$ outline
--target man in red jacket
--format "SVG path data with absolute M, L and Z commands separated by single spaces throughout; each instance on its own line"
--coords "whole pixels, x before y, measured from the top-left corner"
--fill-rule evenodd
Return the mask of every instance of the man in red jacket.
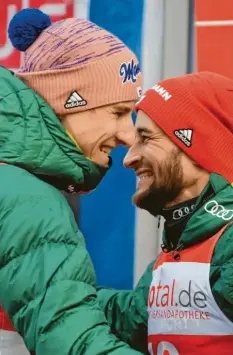
M 136 288 L 131 292 L 120 293 L 107 291 L 104 298 L 103 290 L 101 303 L 115 333 L 134 347 L 146 353 L 147 349 L 147 339 L 149 352 L 154 355 L 207 355 L 211 354 L 231 355 L 233 347 L 233 245 L 232 241 L 233 225 L 233 190 L 231 184 L 233 180 L 233 84 L 231 80 L 214 73 L 196 73 L 162 81 L 146 92 L 137 104 L 136 138 L 124 161 L 126 167 L 134 169 L 138 179 L 137 189 L 132 201 L 139 207 L 147 210 L 154 216 L 162 215 L 166 220 L 164 229 L 162 251 L 157 260 L 151 263 Z

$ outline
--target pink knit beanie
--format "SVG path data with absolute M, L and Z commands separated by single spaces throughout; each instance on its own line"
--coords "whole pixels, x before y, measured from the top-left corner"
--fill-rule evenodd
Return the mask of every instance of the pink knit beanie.
M 8 32 L 12 43 L 15 48 L 25 52 L 22 67 L 16 75 L 48 102 L 55 111 L 58 116 L 70 113 L 83 111 L 102 106 L 125 101 L 138 100 L 141 90 L 142 77 L 136 56 L 115 36 L 87 20 L 71 18 L 51 24 L 49 17 L 37 9 L 24 9 L 15 15 L 11 21 Z

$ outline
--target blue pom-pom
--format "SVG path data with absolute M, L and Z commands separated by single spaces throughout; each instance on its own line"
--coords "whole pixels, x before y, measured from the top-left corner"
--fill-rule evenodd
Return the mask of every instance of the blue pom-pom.
M 51 25 L 51 20 L 49 16 L 38 9 L 28 8 L 29 9 L 24 9 L 18 12 L 11 20 L 9 25 L 8 32 L 9 38 L 13 46 L 20 51 L 26 51 L 29 46 L 36 40 L 43 30 Z

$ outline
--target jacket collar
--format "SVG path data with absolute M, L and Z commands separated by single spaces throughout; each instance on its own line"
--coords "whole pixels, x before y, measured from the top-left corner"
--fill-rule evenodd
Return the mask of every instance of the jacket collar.
M 181 250 L 204 240 L 212 236 L 225 225 L 229 223 L 233 218 L 233 187 L 223 177 L 215 173 L 211 173 L 209 182 L 197 200 L 196 205 L 180 237 L 176 250 Z M 166 237 L 166 234 L 164 230 L 163 237 L 163 241 L 166 246 L 169 242 Z

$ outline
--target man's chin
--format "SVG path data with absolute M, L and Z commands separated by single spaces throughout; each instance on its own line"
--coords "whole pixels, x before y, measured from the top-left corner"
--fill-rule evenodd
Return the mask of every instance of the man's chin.
M 132 200 L 133 202 L 138 208 L 146 210 L 153 215 L 156 216 L 160 215 L 164 206 L 164 201 L 160 195 L 155 193 L 153 193 L 153 191 L 148 190 L 143 192 L 136 191 L 136 192 L 133 196 Z
M 149 192 L 150 191 L 146 191 L 140 192 L 142 191 L 136 191 L 132 198 L 132 200 L 135 206 L 142 209 L 147 209 L 148 206 L 147 205 L 148 196 L 150 195 Z
M 142 199 L 143 201 L 144 195 L 145 194 L 138 192 L 140 191 L 136 191 L 132 198 L 133 204 L 137 206 L 138 207 L 140 207 L 140 203 Z

